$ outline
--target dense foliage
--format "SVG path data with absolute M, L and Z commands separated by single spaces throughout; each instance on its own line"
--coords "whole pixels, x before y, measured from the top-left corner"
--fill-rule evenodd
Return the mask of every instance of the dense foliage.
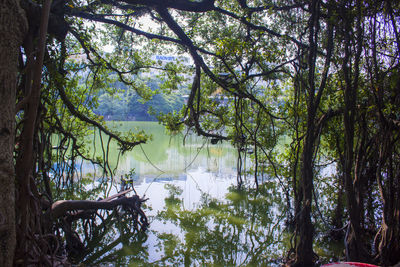
M 180 131 L 185 126 L 214 141 L 229 140 L 238 150 L 238 187 L 242 186 L 243 171 L 251 171 L 257 189 L 264 173 L 270 174 L 268 180 L 279 184 L 287 204 L 288 224 L 294 225 L 292 249 L 288 249 L 287 263 L 296 266 L 312 266 L 318 257 L 313 250 L 316 223 L 323 221 L 334 238 L 343 239 L 346 245 L 345 255 L 348 260 L 372 262 L 384 265 L 393 265 L 400 261 L 400 181 L 399 132 L 400 88 L 399 69 L 400 47 L 400 7 L 398 2 L 349 0 L 275 1 L 247 0 L 227 1 L 212 0 L 194 1 L 185 0 L 171 1 L 112 0 L 88 1 L 23 1 L 9 3 L 0 15 L 14 14 L 15 25 L 22 25 L 10 33 L 8 28 L 1 27 L 2 49 L 7 45 L 11 55 L 18 55 L 5 64 L 18 67 L 1 76 L 3 81 L 18 80 L 16 86 L 11 82 L 2 82 L 1 92 L 13 112 L 1 116 L 1 141 L 7 143 L 10 151 L 1 170 L 3 183 L 13 184 L 15 169 L 16 199 L 2 200 L 1 205 L 16 205 L 16 216 L 10 215 L 9 229 L 18 228 L 15 264 L 57 253 L 58 246 L 50 241 L 45 249 L 37 248 L 43 238 L 54 231 L 54 222 L 51 218 L 51 204 L 60 197 L 53 192 L 52 183 L 57 187 L 74 185 L 75 162 L 82 157 L 103 167 L 105 176 L 113 174 L 108 162 L 108 148 L 112 139 L 120 144 L 122 153 L 147 140 L 145 133 L 115 133 L 109 130 L 104 122 L 106 116 L 146 116 L 136 103 L 142 101 L 153 107 L 153 111 L 172 132 Z M 110 137 L 103 146 L 103 157 L 95 158 L 88 151 L 85 137 L 93 132 Z M 157 54 L 191 57 L 189 65 L 178 61 L 165 64 L 151 58 Z M 321 197 L 334 209 L 321 216 L 320 192 L 327 187 L 332 189 L 331 195 Z M 175 95 L 184 93 L 188 82 L 188 100 L 179 113 L 175 110 L 183 103 L 177 103 Z M 253 170 L 245 170 L 242 165 L 250 150 L 254 164 Z M 10 253 L 14 254 L 13 235 L 7 235 L 5 243 L 10 242 Z M 151 84 L 158 82 L 161 96 Z M 62 163 L 65 168 L 54 168 L 54 162 Z M 112 47 L 112 54 L 101 50 L 106 47 Z M 37 21 L 37 13 L 42 13 L 42 22 Z M 286 149 L 276 149 L 283 141 Z M 174 111 L 168 114 L 157 113 Z

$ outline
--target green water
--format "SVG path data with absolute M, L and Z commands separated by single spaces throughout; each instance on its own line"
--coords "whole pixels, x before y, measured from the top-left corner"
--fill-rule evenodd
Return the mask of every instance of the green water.
M 173 136 L 168 135 L 163 126 L 155 122 L 130 122 L 109 122 L 108 126 L 121 132 L 130 131 L 137 132 L 142 129 L 153 138 L 145 144 L 137 146 L 131 151 L 127 152 L 123 155 L 119 155 L 119 151 L 115 142 L 110 142 L 108 157 L 111 169 L 116 169 L 115 176 L 119 176 L 128 172 L 133 169 L 139 178 L 161 176 L 177 177 L 188 169 L 203 167 L 215 172 L 222 171 L 227 168 L 230 169 L 236 165 L 236 152 L 228 143 L 215 145 L 211 145 L 209 140 L 201 138 L 197 136 L 180 134 Z M 95 149 L 90 150 L 92 154 L 102 157 L 103 153 L 102 147 L 107 148 L 107 141 L 103 139 L 103 145 L 100 141 L 99 134 L 92 137 L 88 140 L 95 145 Z M 89 173 L 93 172 L 93 167 L 88 163 L 85 167 L 84 173 Z
M 133 185 L 139 195 L 148 198 L 144 210 L 150 221 L 150 227 L 144 234 L 133 231 L 131 223 L 122 216 L 112 217 L 106 220 L 104 233 L 90 239 L 87 243 L 88 250 L 78 259 L 86 266 L 279 266 L 291 246 L 291 233 L 285 226 L 286 212 L 285 197 L 277 182 L 268 178 L 258 191 L 254 191 L 253 177 L 248 178 L 245 189 L 236 190 L 236 151 L 227 143 L 211 145 L 208 140 L 192 135 L 186 137 L 179 135 L 172 137 L 166 134 L 162 126 L 153 122 L 119 122 L 112 126 L 121 131 L 137 128 L 145 130 L 154 136 L 152 141 L 122 156 L 115 173 L 113 184 L 107 183 L 107 195 L 116 193 L 119 188 L 119 177 L 134 169 Z M 317 239 L 315 250 L 320 256 L 321 262 L 336 260 L 341 253 L 341 246 L 327 242 L 321 237 Z M 115 144 L 110 144 L 109 157 L 116 161 L 118 154 Z M 99 139 L 95 137 L 96 143 L 96 153 L 100 152 Z M 87 165 L 84 169 L 87 174 L 92 171 L 91 166 Z

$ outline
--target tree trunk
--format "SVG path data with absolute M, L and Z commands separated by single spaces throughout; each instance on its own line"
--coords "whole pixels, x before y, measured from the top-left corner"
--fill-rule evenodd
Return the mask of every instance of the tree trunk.
M 15 222 L 15 174 L 13 160 L 14 141 L 15 131 L 15 103 L 16 93 L 17 67 L 19 51 L 27 25 L 25 15 L 19 5 L 19 1 L 11 0 L 0 0 L 0 266 L 12 266 L 16 241 Z
M 382 127 L 381 139 L 379 151 L 379 157 L 377 165 L 376 177 L 383 205 L 382 222 L 379 237 L 379 245 L 377 246 L 381 264 L 385 266 L 394 265 L 400 261 L 400 186 L 399 184 L 400 180 L 399 169 L 395 155 L 396 153 L 393 148 L 394 141 L 390 135 L 392 134 L 390 129 Z
M 299 243 L 297 244 L 296 251 L 296 261 L 294 266 L 313 266 L 315 253 L 314 254 L 313 247 L 314 227 L 311 221 L 311 207 L 312 201 L 313 179 L 313 154 L 315 141 L 314 134 L 314 121 L 313 123 L 314 114 L 308 114 L 309 120 L 302 156 L 302 161 L 300 187 L 302 197 L 301 201 L 302 203 L 298 221 Z
M 362 1 L 357 1 L 357 5 L 355 9 L 357 15 L 354 18 L 350 19 L 346 10 L 342 7 L 340 12 L 343 20 L 344 56 L 342 65 L 345 85 L 343 89 L 344 101 L 344 114 L 343 118 L 344 126 L 344 170 L 344 182 L 347 201 L 347 208 L 350 220 L 349 229 L 346 240 L 346 258 L 350 261 L 369 261 L 369 256 L 363 241 L 361 213 L 363 212 L 363 208 L 360 197 L 362 188 L 360 178 L 356 175 L 355 168 L 355 149 L 354 151 L 356 127 L 355 123 L 357 111 L 357 96 L 359 88 L 360 65 L 360 61 L 362 49 L 362 42 L 363 34 L 361 24 Z M 354 27 L 356 42 L 353 41 L 354 37 L 350 34 Z

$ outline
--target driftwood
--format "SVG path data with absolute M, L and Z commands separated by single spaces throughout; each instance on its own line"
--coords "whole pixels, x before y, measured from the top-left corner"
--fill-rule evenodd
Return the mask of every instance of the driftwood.
M 97 212 L 100 210 L 113 210 L 113 214 L 118 213 L 117 208 L 121 208 L 130 219 L 133 226 L 133 230 L 140 231 L 145 231 L 149 224 L 146 216 L 141 208 L 141 204 L 147 199 L 143 199 L 136 195 L 130 197 L 125 195 L 132 191 L 132 189 L 128 189 L 120 192 L 109 197 L 95 201 L 89 200 L 61 200 L 54 202 L 48 212 L 49 216 L 52 221 L 59 221 L 62 229 L 65 234 L 66 246 L 69 255 L 73 258 L 79 257 L 79 254 L 85 251 L 84 241 L 82 241 L 80 236 L 73 229 L 72 222 L 79 220 L 85 225 L 89 224 L 91 229 L 106 227 L 103 225 L 97 225 L 99 220 L 95 220 L 99 218 L 104 221 L 104 218 Z M 84 239 L 92 239 L 91 234 L 85 234 Z M 113 216 L 108 213 L 107 216 Z
M 96 201 L 86 200 L 59 200 L 52 204 L 51 209 L 51 218 L 56 219 L 68 215 L 73 215 L 67 212 L 73 212 L 77 213 L 76 211 L 96 210 L 101 209 L 111 210 L 118 206 L 123 205 L 130 207 L 134 209 L 141 215 L 145 216 L 141 209 L 141 203 L 145 201 L 136 195 L 129 197 L 124 196 L 128 193 L 132 191 L 132 189 L 128 189 L 118 193 L 105 199 L 100 200 Z

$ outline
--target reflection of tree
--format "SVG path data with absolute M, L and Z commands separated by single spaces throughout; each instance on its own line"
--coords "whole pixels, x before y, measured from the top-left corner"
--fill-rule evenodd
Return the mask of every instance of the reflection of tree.
M 286 253 L 292 246 L 291 233 L 286 228 L 285 220 L 287 213 L 284 199 L 277 185 L 272 182 L 266 182 L 257 190 L 250 189 L 243 187 L 240 191 L 233 187 L 229 188 L 229 192 L 224 200 L 218 200 L 203 192 L 198 207 L 194 210 L 184 209 L 182 199 L 183 189 L 170 184 L 165 185 L 170 194 L 165 200 L 165 208 L 154 218 L 164 223 L 176 225 L 181 230 L 173 233 L 165 232 L 160 228 L 151 230 L 157 237 L 157 244 L 148 245 L 147 240 L 147 234 L 136 230 L 135 221 L 130 213 L 123 208 L 100 212 L 74 224 L 77 235 L 81 238 L 84 249 L 83 253 L 74 255 L 76 262 L 82 262 L 89 266 L 97 266 L 110 263 L 114 266 L 202 266 L 210 264 L 217 266 L 263 266 L 280 265 Z M 319 262 L 326 262 L 339 259 L 333 255 L 340 255 L 342 248 L 318 236 L 315 249 L 321 257 Z M 152 245 L 156 247 L 162 256 L 154 262 L 149 252 Z
M 139 262 L 148 261 L 148 256 L 147 247 L 143 245 L 147 239 L 147 234 L 136 230 L 132 216 L 122 210 L 114 210 L 97 228 L 102 230 L 85 240 L 86 246 L 86 251 L 76 258 L 76 262 L 82 262 L 88 265 L 98 266 L 103 263 L 113 262 L 117 266 L 127 266 L 132 261 Z
M 126 171 L 134 167 L 140 175 L 158 174 L 160 169 L 171 174 L 178 176 L 189 166 L 193 168 L 200 166 L 207 166 L 214 171 L 221 171 L 226 172 L 226 168 L 232 169 L 236 161 L 236 155 L 234 150 L 229 144 L 225 143 L 216 145 L 212 145 L 207 141 L 200 137 L 190 134 L 185 137 L 182 135 L 171 136 L 166 133 L 164 127 L 154 122 L 125 122 L 116 124 L 122 126 L 118 129 L 124 131 L 137 126 L 139 126 L 145 129 L 147 133 L 151 134 L 154 138 L 147 143 L 137 147 L 121 156 L 121 160 L 119 164 L 119 169 Z
M 162 265 L 167 264 L 188 266 L 193 265 L 202 265 L 209 263 L 219 266 L 236 266 L 248 264 L 267 265 L 281 258 L 285 251 L 287 239 L 286 234 L 282 231 L 284 215 L 284 205 L 271 203 L 280 203 L 278 194 L 270 194 L 273 190 L 272 185 L 267 185 L 257 192 L 252 190 L 244 190 L 238 191 L 232 188 L 228 194 L 226 202 L 211 198 L 208 194 L 203 194 L 199 208 L 192 211 L 183 209 L 179 197 L 182 191 L 175 187 L 169 186 L 170 196 L 165 199 L 166 209 L 159 213 L 159 218 L 166 223 L 170 222 L 180 227 L 183 232 L 183 241 L 176 235 L 158 232 L 159 241 L 159 247 L 163 249 L 164 256 L 156 263 Z

